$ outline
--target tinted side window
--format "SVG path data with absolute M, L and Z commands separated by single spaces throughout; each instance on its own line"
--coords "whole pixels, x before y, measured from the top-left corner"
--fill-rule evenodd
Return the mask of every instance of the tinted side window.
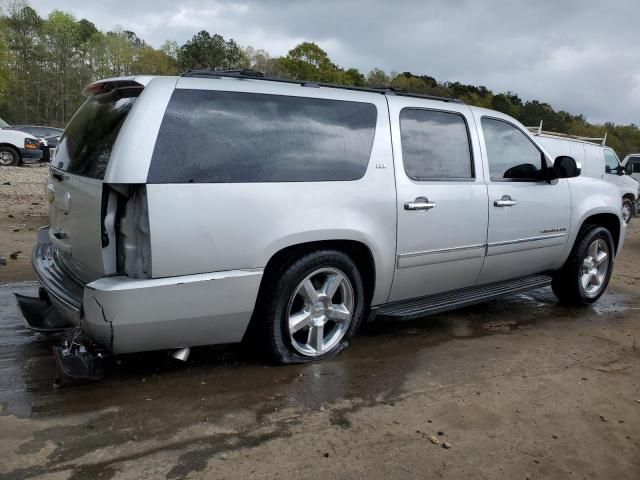
M 374 139 L 377 111 L 375 105 L 368 103 L 238 92 L 204 91 L 178 89 L 173 93 L 160 129 L 151 164 L 148 179 L 149 183 L 224 183 L 323 181 L 343 181 L 360 179 L 366 171 Z
M 640 158 L 635 158 L 635 157 L 631 159 L 630 159 L 629 163 L 631 164 L 631 169 L 632 173 L 640 173 Z
M 483 117 L 481 121 L 486 145 L 491 180 L 521 180 L 536 181 L 544 179 L 543 170 L 543 164 L 544 158 L 541 152 L 525 134 L 514 126 L 504 121 Z
M 409 108 L 405 108 L 400 113 L 400 125 L 403 160 L 406 173 L 412 180 L 449 179 L 466 179 L 473 178 L 472 160 L 467 127 L 465 120 L 461 115 L 455 113 Z
M 619 162 L 617 156 L 612 151 L 608 150 L 604 150 L 605 166 L 605 172 L 610 173 L 619 167 Z

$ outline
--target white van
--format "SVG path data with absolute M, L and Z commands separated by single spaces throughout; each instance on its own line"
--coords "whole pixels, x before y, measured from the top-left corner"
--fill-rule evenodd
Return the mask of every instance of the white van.
M 43 154 L 39 140 L 31 134 L 13 129 L 10 125 L 0 118 L 0 167 L 15 166 L 25 163 L 32 162 L 38 162 L 41 158 Z
M 541 145 L 554 157 L 562 155 L 569 155 L 582 165 L 582 175 L 605 180 L 616 185 L 620 192 L 623 218 L 628 224 L 632 217 L 638 213 L 637 208 L 640 190 L 638 181 L 625 173 L 625 169 L 621 164 L 615 152 L 612 148 L 593 142 L 601 139 L 591 140 L 548 132 L 532 131 L 535 139 Z M 637 168 L 640 172 L 640 164 Z

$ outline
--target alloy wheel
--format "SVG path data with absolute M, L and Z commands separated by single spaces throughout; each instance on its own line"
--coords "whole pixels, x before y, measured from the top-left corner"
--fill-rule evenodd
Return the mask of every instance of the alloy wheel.
M 605 283 L 609 267 L 610 259 L 610 253 L 608 243 L 602 239 L 596 239 L 591 243 L 583 260 L 582 267 L 579 272 L 581 284 L 585 293 L 589 297 L 595 297 L 603 287 Z
M 9 152 L 5 150 L 6 151 L 0 151 L 0 165 L 7 166 L 8 166 L 12 165 L 13 161 L 13 155 Z
M 344 273 L 334 268 L 322 268 L 314 271 L 301 281 L 295 289 L 288 303 L 286 324 L 292 346 L 296 351 L 305 356 L 315 357 L 331 351 L 342 339 L 348 330 L 353 316 L 354 308 L 354 292 L 350 281 Z
M 632 213 L 631 209 L 631 205 L 629 202 L 625 202 L 622 207 L 622 212 L 623 220 L 627 223 L 628 223 L 631 217 Z

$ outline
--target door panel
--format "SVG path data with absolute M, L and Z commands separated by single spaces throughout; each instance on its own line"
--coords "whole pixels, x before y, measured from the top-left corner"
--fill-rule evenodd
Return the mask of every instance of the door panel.
M 566 179 L 549 182 L 542 179 L 547 160 L 525 131 L 510 123 L 485 117 L 476 119 L 483 127 L 481 137 L 484 158 L 487 158 L 486 170 L 489 205 L 489 222 L 487 244 L 487 256 L 477 283 L 482 284 L 519 277 L 560 267 L 570 225 L 571 201 L 568 183 Z
M 487 228 L 487 191 L 483 182 L 478 141 L 473 127 L 474 123 L 468 107 L 460 104 L 444 104 L 438 101 L 408 99 L 401 97 L 388 97 L 392 122 L 392 134 L 397 190 L 397 207 L 398 215 L 396 271 L 389 300 L 394 301 L 422 296 L 473 285 L 480 271 L 484 259 Z M 416 110 L 416 105 L 434 115 L 426 114 L 417 124 L 403 123 L 401 132 L 401 111 Z M 466 151 L 460 136 L 460 128 L 467 132 Z M 459 176 L 468 178 L 451 178 L 429 179 L 438 175 L 440 169 L 443 177 Z M 409 117 L 408 122 L 415 122 L 419 115 Z M 427 135 L 421 136 L 422 128 L 429 130 Z M 458 143 L 446 135 L 455 135 Z M 442 149 L 444 144 L 451 144 L 451 148 Z M 436 113 L 445 109 L 444 116 Z M 444 151 L 446 162 L 441 163 Z M 426 165 L 419 164 L 423 157 Z M 437 147 L 441 151 L 435 151 L 430 147 Z

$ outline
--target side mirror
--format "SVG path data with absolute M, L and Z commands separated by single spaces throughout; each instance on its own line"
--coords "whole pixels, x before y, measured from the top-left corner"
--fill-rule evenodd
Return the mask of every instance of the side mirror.
M 581 172 L 581 167 L 579 163 L 572 157 L 568 156 L 559 156 L 555 159 L 553 168 L 557 178 L 571 178 L 579 176 Z

